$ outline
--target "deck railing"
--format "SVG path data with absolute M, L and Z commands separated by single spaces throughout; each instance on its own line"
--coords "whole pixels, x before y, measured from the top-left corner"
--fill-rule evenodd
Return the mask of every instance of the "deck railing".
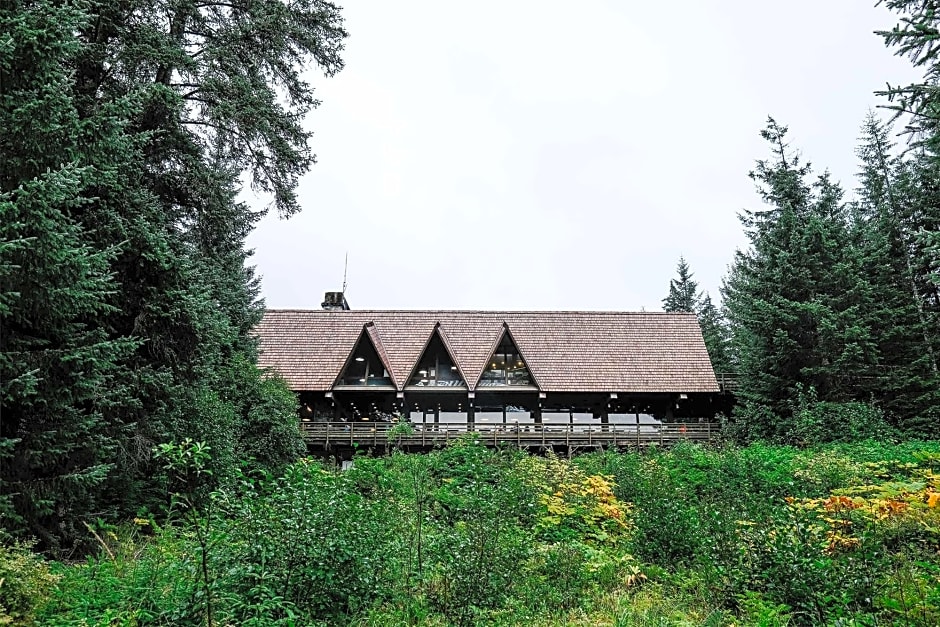
M 644 447 L 653 444 L 667 446 L 683 440 L 702 442 L 712 441 L 719 435 L 717 425 L 707 422 L 648 424 L 633 425 L 625 424 L 535 424 L 423 423 L 404 428 L 381 422 L 301 422 L 305 440 L 312 446 L 326 448 L 333 446 L 396 446 L 402 448 L 412 448 L 442 446 L 471 432 L 480 443 L 492 446 L 515 445 L 521 448 L 576 447 Z
M 723 373 L 716 373 L 716 378 L 718 382 L 720 390 L 727 393 L 734 393 L 739 389 L 740 373 Z

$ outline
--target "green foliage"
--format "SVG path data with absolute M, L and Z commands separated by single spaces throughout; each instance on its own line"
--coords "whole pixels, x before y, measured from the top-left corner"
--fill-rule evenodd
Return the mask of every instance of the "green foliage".
M 78 4 L 40 3 L 29 10 L 17 3 L 5 3 L 0 10 L 0 27 L 5 37 L 0 49 L 0 125 L 4 130 L 0 143 L 0 288 L 0 395 L 3 417 L 0 421 L 0 519 L 6 529 L 18 533 L 28 531 L 50 548 L 82 532 L 79 517 L 87 512 L 107 510 L 107 479 L 127 438 L 122 421 L 115 418 L 115 408 L 126 401 L 128 390 L 124 364 L 140 341 L 120 334 L 110 334 L 94 321 L 117 311 L 110 298 L 118 286 L 112 273 L 121 241 L 97 247 L 91 229 L 77 217 L 97 210 L 104 202 L 98 196 L 112 192 L 112 177 L 135 151 L 135 141 L 114 123 L 115 109 L 107 106 L 82 119 L 71 96 L 69 66 L 81 49 L 73 34 L 90 19 Z M 126 152 L 92 164 L 84 158 L 84 153 L 98 150 Z
M 49 597 L 59 578 L 51 572 L 50 564 L 31 551 L 33 545 L 17 543 L 0 545 L 0 625 L 34 625 L 37 612 L 48 602 Z
M 225 575 L 225 586 L 232 597 L 257 606 L 269 604 L 278 597 L 312 620 L 333 620 L 362 611 L 382 595 L 389 585 L 388 563 L 394 561 L 392 535 L 394 528 L 388 505 L 380 500 L 366 499 L 353 488 L 355 477 L 329 471 L 314 462 L 302 461 L 290 467 L 283 478 L 267 480 L 248 488 L 256 491 L 253 498 L 229 500 L 225 503 L 226 521 L 220 524 L 226 539 L 225 546 L 219 546 L 217 559 Z
M 174 507 L 179 515 L 163 528 L 144 518 L 127 527 L 94 526 L 100 552 L 85 563 L 58 567 L 59 585 L 36 598 L 37 623 L 45 625 L 125 624 L 418 625 L 535 624 L 714 625 L 935 624 L 940 598 L 940 446 L 936 443 L 868 441 L 800 449 L 762 444 L 716 450 L 685 443 L 667 451 L 591 454 L 572 459 L 524 457 L 513 451 L 490 451 L 468 439 L 431 454 L 357 458 L 352 469 L 341 472 L 308 460 L 294 463 L 282 477 L 244 477 L 192 507 Z M 162 447 L 161 459 L 177 486 L 195 485 L 211 463 L 204 445 L 187 442 Z
M 92 517 L 125 518 L 141 509 L 160 510 L 165 477 L 149 455 L 156 444 L 189 438 L 211 446 L 214 482 L 230 482 L 242 460 L 253 458 L 258 468 L 275 471 L 304 452 L 293 412 L 297 403 L 279 382 L 264 379 L 254 364 L 256 347 L 250 332 L 262 316 L 258 281 L 249 265 L 245 239 L 263 214 L 237 201 L 242 172 L 251 172 L 254 187 L 270 195 L 277 210 L 285 217 L 299 210 L 294 191 L 298 178 L 314 161 L 302 117 L 318 104 L 300 69 L 312 62 L 330 76 L 342 67 L 343 21 L 336 6 L 320 0 L 285 3 L 253 0 L 232 5 L 183 2 L 68 2 L 12 0 L 0 6 L 0 127 L 0 214 L 0 373 L 3 419 L 0 423 L 0 514 L 5 530 L 38 537 L 44 549 L 61 551 L 90 540 L 84 526 Z
M 692 273 L 684 257 L 680 257 L 677 267 L 677 278 L 670 280 L 668 296 L 663 299 L 663 310 L 667 312 L 697 312 L 702 298 L 697 282 L 692 277 Z
M 804 444 L 832 442 L 853 442 L 869 439 L 885 438 L 890 439 L 898 434 L 889 426 L 880 410 L 872 406 L 857 402 L 837 403 L 815 401 L 815 394 L 800 394 L 798 406 L 794 411 L 793 428 L 787 439 Z
M 787 128 L 770 119 L 762 134 L 769 144 L 773 160 L 759 160 L 752 175 L 768 208 L 744 213 L 742 220 L 750 240 L 750 249 L 738 252 L 723 289 L 733 337 L 734 351 L 740 362 L 742 407 L 738 414 L 750 437 L 784 438 L 791 428 L 792 402 L 801 388 L 815 388 L 821 400 L 837 402 L 852 399 L 858 390 L 852 377 L 877 359 L 869 323 L 859 318 L 857 302 L 863 274 L 857 250 L 852 246 L 841 188 L 825 174 L 810 182 L 811 168 L 790 151 L 786 142 Z

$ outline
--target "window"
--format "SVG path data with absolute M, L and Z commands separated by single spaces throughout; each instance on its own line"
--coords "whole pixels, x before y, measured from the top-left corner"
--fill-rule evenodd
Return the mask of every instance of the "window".
M 374 346 L 368 335 L 364 331 L 358 341 L 351 358 L 337 382 L 337 386 L 393 386 L 389 373 L 382 363 Z
M 425 351 L 421 357 L 408 385 L 419 387 L 456 387 L 465 388 L 466 385 L 457 367 L 450 356 L 439 334 L 435 331 Z
M 527 366 L 521 356 L 518 349 L 507 331 L 496 350 L 484 369 L 479 386 L 482 387 L 511 386 L 532 386 L 533 382 Z

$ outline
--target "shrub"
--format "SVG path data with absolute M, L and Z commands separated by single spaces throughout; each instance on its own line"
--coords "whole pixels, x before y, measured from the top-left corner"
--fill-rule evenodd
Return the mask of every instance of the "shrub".
M 32 544 L 18 542 L 10 545 L 0 545 L 0 624 L 30 625 L 34 623 L 37 612 L 48 600 L 54 586 L 58 580 L 58 576 L 52 574 L 49 564 L 40 557 L 32 552 Z
M 853 442 L 868 439 L 892 439 L 897 437 L 896 431 L 891 428 L 880 410 L 868 404 L 856 402 L 834 402 L 818 401 L 814 389 L 799 395 L 794 411 L 791 428 L 787 436 L 790 441 L 805 444 L 816 444 L 834 442 Z

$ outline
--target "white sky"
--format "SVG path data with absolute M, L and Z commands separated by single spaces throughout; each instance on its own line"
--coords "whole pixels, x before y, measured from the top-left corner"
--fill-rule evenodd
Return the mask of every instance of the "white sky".
M 312 78 L 322 105 L 307 119 L 319 162 L 299 185 L 302 213 L 286 221 L 269 214 L 250 238 L 268 307 L 318 308 L 324 292 L 341 288 L 345 253 L 349 253 L 348 299 L 353 309 L 522 309 L 659 310 L 680 254 L 685 255 L 699 283 L 717 301 L 720 282 L 736 248 L 745 243 L 736 213 L 760 205 L 747 171 L 768 153 L 759 135 L 768 114 L 790 127 L 791 143 L 820 171 L 828 167 L 847 189 L 854 188 L 855 144 L 865 112 L 883 102 L 872 91 L 916 76 L 906 60 L 894 57 L 872 30 L 894 26 L 897 18 L 871 0 L 791 0 L 787 2 L 675 0 L 669 3 L 588 0 L 563 2 L 509 0 L 475 2 L 346 0 L 343 11 L 350 36 L 344 56 L 346 68 L 333 79 Z M 248 193 L 249 202 L 261 207 L 267 199 Z

